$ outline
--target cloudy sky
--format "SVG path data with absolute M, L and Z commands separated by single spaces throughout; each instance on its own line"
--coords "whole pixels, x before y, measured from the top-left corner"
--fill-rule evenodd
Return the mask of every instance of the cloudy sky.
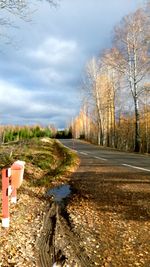
M 0 52 L 0 124 L 35 124 L 39 123 L 43 125 L 50 124 L 54 124 L 59 128 L 64 128 L 78 112 L 80 107 L 80 83 L 85 64 L 91 57 L 97 55 L 102 50 L 111 45 L 112 31 L 115 24 L 120 21 L 123 16 L 133 11 L 141 1 L 136 0 L 61 0 L 58 8 L 52 8 L 45 2 L 40 3 L 37 1 L 33 1 L 29 16 L 32 17 L 32 21 L 26 22 L 12 16 L 13 23 L 13 27 L 2 29 L 1 45 Z M 11 44 L 7 45 L 8 40 Z

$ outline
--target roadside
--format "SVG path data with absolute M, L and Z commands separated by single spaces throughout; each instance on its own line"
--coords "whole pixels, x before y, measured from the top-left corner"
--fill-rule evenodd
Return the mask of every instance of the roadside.
M 45 197 L 45 192 L 52 187 L 64 183 L 65 179 L 63 175 L 71 171 L 70 166 L 75 166 L 77 158 L 65 149 L 59 143 L 54 140 L 48 139 L 42 139 L 41 141 L 37 139 L 33 139 L 30 141 L 23 141 L 4 145 L 0 151 L 0 167 L 2 168 L 10 165 L 17 159 L 26 161 L 24 180 L 22 185 L 18 190 L 18 200 L 16 205 L 10 203 L 10 225 L 9 229 L 1 228 L 0 231 L 0 266 L 6 267 L 7 266 L 37 266 L 37 260 L 36 241 L 40 234 L 41 229 L 43 225 L 43 218 L 48 212 L 51 201 L 51 197 Z M 0 193 L 0 204 L 1 202 L 1 191 Z

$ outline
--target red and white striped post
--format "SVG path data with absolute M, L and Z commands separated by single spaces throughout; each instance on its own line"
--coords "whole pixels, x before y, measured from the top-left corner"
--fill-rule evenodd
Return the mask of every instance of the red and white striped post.
M 9 227 L 10 222 L 9 207 L 9 197 L 11 194 L 11 203 L 16 203 L 17 201 L 17 187 L 18 189 L 21 185 L 23 181 L 23 177 L 24 171 L 25 162 L 23 161 L 18 161 L 20 160 L 16 161 L 12 164 L 11 168 L 6 169 L 2 169 L 2 227 Z M 10 183 L 8 182 L 11 182 L 11 186 Z M 10 177 L 10 181 L 9 180 Z
M 10 218 L 9 213 L 9 178 L 11 175 L 11 169 L 9 168 L 7 169 L 3 169 L 2 172 L 2 227 L 9 227 Z

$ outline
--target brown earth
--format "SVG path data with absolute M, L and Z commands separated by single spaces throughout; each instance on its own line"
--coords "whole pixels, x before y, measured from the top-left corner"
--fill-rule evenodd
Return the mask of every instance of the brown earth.
M 90 158 L 82 156 L 80 167 L 73 175 L 70 181 L 74 192 L 69 203 L 66 207 L 66 211 L 55 215 L 55 223 L 53 231 L 53 247 L 55 247 L 55 256 L 60 250 L 62 255 L 67 258 L 63 266 L 83 266 L 127 267 L 131 266 L 150 267 L 150 184 L 149 175 L 145 173 L 133 171 L 129 173 L 127 168 L 117 166 L 113 167 L 108 163 L 100 162 L 100 160 Z

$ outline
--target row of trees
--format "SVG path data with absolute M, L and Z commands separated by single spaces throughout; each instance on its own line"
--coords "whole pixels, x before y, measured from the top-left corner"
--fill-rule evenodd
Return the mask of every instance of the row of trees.
M 12 126 L 0 126 L 0 144 L 14 141 L 18 141 L 26 139 L 36 138 L 45 137 L 63 139 L 67 138 L 72 138 L 72 134 L 71 129 L 59 130 L 54 127 L 56 126 L 50 125 L 46 127 L 41 127 L 40 125 L 24 126 L 14 126 L 10 125 Z
M 54 126 L 42 127 L 38 125 L 34 125 L 36 126 L 1 126 L 0 129 L 0 143 L 5 143 L 13 141 L 17 141 L 27 139 L 43 137 L 48 137 L 53 138 L 56 136 L 57 132 L 57 131 Z
M 148 1 L 146 7 L 124 17 L 120 23 L 120 24 L 115 27 L 114 32 L 113 44 L 112 48 L 106 50 L 97 58 L 93 58 L 87 63 L 82 85 L 82 107 L 79 115 L 72 123 L 73 136 L 77 138 L 81 136 L 82 137 L 98 144 L 138 152 L 140 151 L 150 153 L 150 81 L 149 77 L 150 71 L 150 1 Z

